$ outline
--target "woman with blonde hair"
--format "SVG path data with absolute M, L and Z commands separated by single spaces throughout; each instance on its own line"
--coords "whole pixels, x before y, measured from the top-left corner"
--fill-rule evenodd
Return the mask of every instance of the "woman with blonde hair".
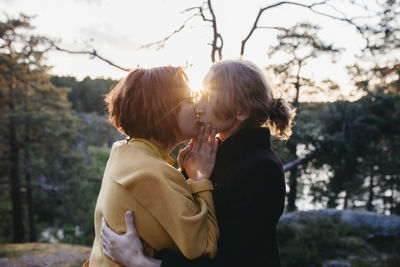
M 219 134 L 220 142 L 214 168 L 210 178 L 215 188 L 213 192 L 215 206 L 220 232 L 217 255 L 214 259 L 200 258 L 193 261 L 181 254 L 167 250 L 159 255 L 163 266 L 280 266 L 276 235 L 276 226 L 284 209 L 285 189 L 284 173 L 279 157 L 271 150 L 270 132 L 276 137 L 285 140 L 291 136 L 291 124 L 295 113 L 281 97 L 275 98 L 263 73 L 254 63 L 244 60 L 227 60 L 213 64 L 204 79 L 204 89 L 200 100 L 196 105 L 196 112 L 201 126 L 210 122 Z M 107 244 L 105 254 L 128 266 L 138 266 L 138 260 L 141 256 L 133 238 L 116 234 L 104 226 L 105 239 Z M 190 156 L 190 148 L 186 148 L 180 156 L 184 166 Z M 128 250 L 131 255 L 123 256 Z M 122 247 L 121 244 L 130 244 Z
M 117 129 L 127 136 L 127 140 L 118 141 L 113 144 L 104 174 L 95 209 L 95 237 L 90 257 L 84 266 L 121 266 L 103 255 L 102 251 L 101 232 L 102 216 L 106 217 L 109 227 L 118 233 L 123 233 L 128 230 L 123 219 L 132 216 L 125 211 L 131 211 L 135 214 L 137 233 L 146 254 L 141 259 L 141 264 L 155 265 L 157 261 L 151 258 L 158 251 L 165 249 L 178 252 L 192 259 L 203 255 L 212 258 L 216 255 L 216 244 L 219 234 L 211 192 L 213 186 L 209 179 L 214 163 L 216 151 L 215 131 L 211 131 L 210 124 L 199 129 L 194 111 L 194 100 L 189 89 L 187 76 L 180 67 L 167 66 L 148 69 L 137 69 L 133 71 L 114 88 L 106 98 L 110 115 L 109 119 Z M 187 179 L 176 169 L 172 165 L 173 161 L 168 155 L 177 144 L 196 136 L 200 132 L 196 144 L 192 145 L 193 151 L 186 164 Z

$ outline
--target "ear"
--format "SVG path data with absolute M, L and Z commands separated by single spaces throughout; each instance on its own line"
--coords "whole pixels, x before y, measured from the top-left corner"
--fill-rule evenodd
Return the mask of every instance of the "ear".
M 238 121 L 242 121 L 242 122 L 248 119 L 249 117 L 249 113 L 245 111 L 241 110 L 237 110 L 236 112 L 236 116 L 235 116 Z

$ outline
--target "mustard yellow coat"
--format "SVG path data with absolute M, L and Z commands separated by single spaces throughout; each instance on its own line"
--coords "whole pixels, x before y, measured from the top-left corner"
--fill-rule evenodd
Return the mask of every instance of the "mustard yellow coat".
M 145 248 L 145 254 L 152 256 L 154 252 L 164 249 L 178 250 L 182 252 L 184 256 L 190 259 L 205 255 L 211 258 L 215 257 L 219 232 L 211 192 L 213 188 L 211 182 L 207 180 L 196 182 L 190 179 L 186 180 L 179 171 L 166 162 L 170 160 L 164 152 L 148 141 L 141 139 L 135 139 L 128 141 L 119 141 L 114 143 L 107 163 L 95 209 L 95 237 L 90 258 L 83 266 L 121 266 L 117 263 L 112 261 L 103 254 L 101 248 L 101 217 L 105 217 L 110 228 L 119 233 L 126 233 L 124 215 L 127 210 L 133 211 L 135 218 L 135 226 Z

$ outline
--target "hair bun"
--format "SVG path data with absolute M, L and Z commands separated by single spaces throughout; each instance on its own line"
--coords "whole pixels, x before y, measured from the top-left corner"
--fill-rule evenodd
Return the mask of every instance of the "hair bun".
M 291 124 L 293 119 L 295 115 L 295 110 L 290 108 L 290 107 L 287 103 L 282 97 L 272 99 L 274 102 L 272 106 L 273 107 L 270 112 L 268 120 L 272 133 L 279 138 L 285 140 L 289 138 L 292 133 L 291 128 Z

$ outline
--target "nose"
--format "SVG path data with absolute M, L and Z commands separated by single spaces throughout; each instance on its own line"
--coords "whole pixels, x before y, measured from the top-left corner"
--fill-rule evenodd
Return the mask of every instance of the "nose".
M 205 110 L 204 103 L 203 105 L 202 101 L 198 101 L 200 102 L 197 102 L 194 108 L 197 118 L 198 117 L 203 114 L 204 114 Z

